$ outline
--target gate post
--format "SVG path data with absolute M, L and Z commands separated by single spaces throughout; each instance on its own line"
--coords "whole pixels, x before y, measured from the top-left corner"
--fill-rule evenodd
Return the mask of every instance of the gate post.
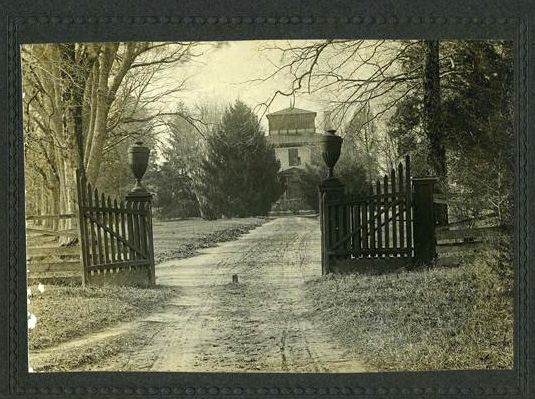
M 437 180 L 436 178 L 412 178 L 413 228 L 414 262 L 419 263 L 427 263 L 433 260 L 436 256 L 435 219 L 433 196 L 434 190 L 434 185 Z
M 149 264 L 149 285 L 154 286 L 156 281 L 155 274 L 154 254 L 153 243 L 152 212 L 152 201 L 153 195 L 141 184 L 141 180 L 148 166 L 149 157 L 150 151 L 148 147 L 143 146 L 143 142 L 138 141 L 128 149 L 128 161 L 136 180 L 135 186 L 126 197 L 126 202 L 138 202 L 141 206 L 147 212 L 144 218 L 140 222 L 140 231 L 135 234 L 141 240 L 145 241 Z M 145 234 L 145 238 L 140 236 Z
M 322 157 L 329 171 L 327 178 L 322 181 L 319 186 L 319 197 L 321 240 L 322 274 L 325 275 L 329 273 L 330 269 L 330 261 L 329 252 L 332 234 L 333 229 L 338 229 L 341 227 L 336 225 L 336 219 L 334 224 L 329 211 L 328 202 L 334 199 L 339 199 L 343 197 L 344 193 L 344 185 L 338 178 L 334 177 L 333 169 L 339 158 L 343 139 L 335 134 L 336 130 L 329 130 L 320 138 Z
M 333 177 L 330 177 L 323 180 L 318 187 L 319 191 L 319 204 L 320 218 L 321 242 L 322 276 L 330 273 L 330 258 L 328 254 L 330 249 L 331 239 L 333 230 L 341 228 L 335 224 L 337 219 L 335 219 L 334 224 L 329 211 L 328 202 L 333 200 L 340 199 L 344 196 L 345 185 L 337 178 Z
M 140 237 L 140 241 L 146 238 L 146 242 L 150 265 L 149 266 L 149 285 L 154 286 L 156 282 L 155 274 L 154 253 L 153 238 L 152 215 L 152 203 L 153 195 L 148 192 L 132 191 L 125 196 L 125 200 L 128 202 L 135 202 L 140 203 L 140 209 L 147 209 L 147 216 L 139 222 L 143 224 L 143 226 L 139 226 L 141 230 L 138 234 L 140 235 L 144 233 L 146 237 Z

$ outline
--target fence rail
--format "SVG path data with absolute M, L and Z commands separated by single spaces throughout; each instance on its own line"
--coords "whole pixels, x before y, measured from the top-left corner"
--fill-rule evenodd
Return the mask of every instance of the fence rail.
M 71 219 L 75 217 L 77 215 L 73 214 L 69 213 L 70 214 L 56 214 L 52 215 L 48 214 L 40 215 L 28 215 L 26 216 L 26 220 L 37 220 L 58 219 Z
M 48 222 L 52 221 L 57 227 L 60 220 L 64 220 L 75 219 L 76 215 L 74 214 L 45 214 L 43 215 L 27 215 L 25 218 L 27 222 L 26 225 L 26 231 L 29 232 L 38 233 L 43 235 L 52 236 L 58 237 L 66 235 L 72 235 L 76 233 L 76 228 L 68 229 L 61 229 L 47 226 L 43 226 L 39 224 L 34 224 L 37 222 Z

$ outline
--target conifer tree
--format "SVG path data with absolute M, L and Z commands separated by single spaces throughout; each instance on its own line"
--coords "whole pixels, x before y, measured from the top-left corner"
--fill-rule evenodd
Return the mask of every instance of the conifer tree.
M 283 192 L 282 180 L 279 172 L 280 164 L 276 158 L 273 147 L 268 143 L 257 117 L 247 105 L 240 101 L 236 101 L 233 105 L 228 107 L 220 123 L 208 137 L 206 155 L 201 167 L 201 190 L 206 202 L 202 204 L 204 217 L 211 219 L 222 217 L 243 217 L 267 214 L 273 204 Z

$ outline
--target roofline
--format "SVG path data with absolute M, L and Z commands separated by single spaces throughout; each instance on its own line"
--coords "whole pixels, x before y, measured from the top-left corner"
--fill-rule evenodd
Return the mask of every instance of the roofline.
M 281 110 L 266 114 L 266 116 L 268 119 L 272 116 L 276 116 L 279 115 L 283 116 L 284 115 L 288 115 L 303 114 L 308 115 L 312 114 L 316 116 L 317 116 L 317 112 L 313 111 L 306 110 L 298 108 L 294 108 L 290 107 L 289 108 L 285 108 Z M 303 111 L 305 112 L 287 113 L 283 113 L 281 112 L 289 109 L 300 109 L 298 110 Z

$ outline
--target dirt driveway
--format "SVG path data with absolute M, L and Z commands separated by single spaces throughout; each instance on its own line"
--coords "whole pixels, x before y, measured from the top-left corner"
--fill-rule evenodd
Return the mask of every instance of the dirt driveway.
M 304 293 L 304 281 L 321 275 L 319 226 L 317 218 L 299 217 L 277 218 L 233 241 L 203 251 L 201 255 L 186 259 L 169 261 L 156 266 L 157 284 L 179 286 L 181 292 L 162 311 L 121 327 L 125 333 L 142 330 L 145 337 L 142 347 L 125 348 L 121 353 L 96 367 L 92 365 L 91 370 L 135 371 L 254 372 L 351 372 L 364 371 L 361 364 L 347 356 L 317 319 Z M 232 283 L 232 274 L 238 274 L 239 283 Z

